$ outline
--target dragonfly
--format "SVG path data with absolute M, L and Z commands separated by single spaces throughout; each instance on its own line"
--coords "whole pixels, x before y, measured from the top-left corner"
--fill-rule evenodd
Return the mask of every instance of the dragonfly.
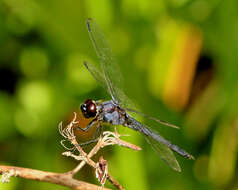
M 92 127 L 96 125 L 97 129 L 101 127 L 103 123 L 107 123 L 116 126 L 121 125 L 123 126 L 139 132 L 144 135 L 145 138 L 162 159 L 164 161 L 174 170 L 180 172 L 181 168 L 173 152 L 175 152 L 181 156 L 190 159 L 195 159 L 192 155 L 163 137 L 159 133 L 148 126 L 138 121 L 132 117 L 129 113 L 135 113 L 144 116 L 161 124 L 171 127 L 177 128 L 178 127 L 165 121 L 152 117 L 151 117 L 136 110 L 129 107 L 133 105 L 132 101 L 126 96 L 121 87 L 121 83 L 122 79 L 119 70 L 118 66 L 115 60 L 109 44 L 105 37 L 104 33 L 101 30 L 97 24 L 93 19 L 89 18 L 86 23 L 88 32 L 93 45 L 100 62 L 101 63 L 97 66 L 94 64 L 84 61 L 84 65 L 91 74 L 95 80 L 99 82 L 107 91 L 111 95 L 111 100 L 105 101 L 96 101 L 91 99 L 87 99 L 80 107 L 83 117 L 87 118 L 87 119 L 91 118 L 91 120 L 87 126 L 83 128 L 77 127 L 78 130 L 89 131 Z

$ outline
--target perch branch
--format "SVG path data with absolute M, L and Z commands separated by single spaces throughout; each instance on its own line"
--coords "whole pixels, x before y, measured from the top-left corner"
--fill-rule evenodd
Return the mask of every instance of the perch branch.
M 59 131 L 62 136 L 67 140 L 78 150 L 80 156 L 74 155 L 70 152 L 66 152 L 62 155 L 70 156 L 76 159 L 77 160 L 81 160 L 77 167 L 72 170 L 72 171 L 68 172 L 69 174 L 74 175 L 86 164 L 87 164 L 93 167 L 96 171 L 96 176 L 101 184 L 104 185 L 105 181 L 104 179 L 105 175 L 106 177 L 110 183 L 120 190 L 123 190 L 123 187 L 108 173 L 107 168 L 107 163 L 106 160 L 105 160 L 101 158 L 101 162 L 103 160 L 103 163 L 106 163 L 103 167 L 105 170 L 103 171 L 99 168 L 100 164 L 100 159 L 98 163 L 96 163 L 92 160 L 91 159 L 100 149 L 106 146 L 113 145 L 117 144 L 117 145 L 129 148 L 137 151 L 142 149 L 141 148 L 137 146 L 122 140 L 120 138 L 121 135 L 118 134 L 115 127 L 115 132 L 105 131 L 99 139 L 97 143 L 94 147 L 89 153 L 89 154 L 85 153 L 81 146 L 79 146 L 79 145 L 74 134 L 74 126 L 78 124 L 78 121 L 76 121 L 77 115 L 76 117 L 76 113 L 74 113 L 74 118 L 68 126 L 66 126 L 63 130 L 62 123 L 59 124 Z M 101 179 L 100 176 L 104 176 Z M 101 173 L 101 172 L 105 172 L 106 173 Z
M 2 182 L 7 182 L 9 181 L 9 177 L 13 176 L 15 177 L 19 177 L 27 179 L 45 182 L 47 182 L 64 186 L 68 187 L 75 190 L 98 190 L 102 188 L 99 186 L 88 183 L 74 179 L 73 180 L 73 176 L 68 173 L 58 173 L 48 172 L 37 170 L 26 168 L 17 167 L 0 165 L 0 174 L 1 174 L 6 177 L 2 178 Z

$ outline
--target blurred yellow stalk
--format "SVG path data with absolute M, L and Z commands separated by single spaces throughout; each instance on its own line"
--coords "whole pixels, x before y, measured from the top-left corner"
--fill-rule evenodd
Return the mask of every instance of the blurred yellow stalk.
M 195 73 L 197 64 L 199 57 L 201 49 L 202 41 L 202 33 L 197 29 L 193 26 L 189 25 L 185 25 L 181 30 L 175 42 L 175 46 L 171 62 L 169 65 L 168 72 L 165 81 L 163 95 L 163 99 L 165 103 L 171 107 L 181 111 L 185 107 L 188 102 L 190 94 L 191 87 Z

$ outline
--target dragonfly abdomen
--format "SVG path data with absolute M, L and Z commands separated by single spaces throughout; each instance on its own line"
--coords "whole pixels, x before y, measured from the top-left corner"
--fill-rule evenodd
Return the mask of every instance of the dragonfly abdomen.
M 190 159 L 194 159 L 194 157 L 182 149 L 176 145 L 173 144 L 168 141 L 170 143 L 169 147 L 174 151 L 178 153 L 180 155 L 186 158 Z
M 154 131 L 153 131 L 146 126 L 141 123 L 138 121 L 129 116 L 128 115 L 127 121 L 125 125 L 126 126 L 129 128 L 133 129 L 140 132 L 145 135 L 151 137 L 155 140 L 165 145 L 175 152 L 184 157 L 190 159 L 194 159 L 193 156 L 188 153 L 176 145 L 173 144 L 169 141 L 165 139 L 157 133 Z

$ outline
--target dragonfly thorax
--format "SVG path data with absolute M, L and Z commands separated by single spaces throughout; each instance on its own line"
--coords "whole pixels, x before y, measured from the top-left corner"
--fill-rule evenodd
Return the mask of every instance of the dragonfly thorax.
M 114 125 L 123 125 L 125 123 L 126 119 L 126 114 L 124 110 L 122 109 L 112 101 L 105 101 L 107 102 L 103 102 L 101 106 L 101 114 L 103 117 L 103 121 Z

